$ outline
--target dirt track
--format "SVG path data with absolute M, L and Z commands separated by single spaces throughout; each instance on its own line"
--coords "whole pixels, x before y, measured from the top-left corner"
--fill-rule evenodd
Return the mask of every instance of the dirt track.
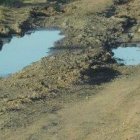
M 22 71 L 6 79 L 0 79 L 0 139 L 3 140 L 140 140 L 140 129 L 139 125 L 140 121 L 139 117 L 140 113 L 140 95 L 139 97 L 140 89 L 140 66 L 134 67 L 125 67 L 110 63 L 111 54 L 105 52 L 101 44 L 110 43 L 112 35 L 119 35 L 123 38 L 127 33 L 122 35 L 122 30 L 126 28 L 138 36 L 137 29 L 139 25 L 133 26 L 135 27 L 128 26 L 135 17 L 138 23 L 140 18 L 138 12 L 139 4 L 138 6 L 139 0 L 135 0 L 125 5 L 121 5 L 116 8 L 116 15 L 112 15 L 108 17 L 101 12 L 108 12 L 109 8 L 108 7 L 112 4 L 111 0 L 106 1 L 102 0 L 98 1 L 88 0 L 88 5 L 86 0 L 82 0 L 66 5 L 65 13 L 57 12 L 51 7 L 50 17 L 37 17 L 32 19 L 29 14 L 29 20 L 32 24 L 36 19 L 37 25 L 57 25 L 63 29 L 68 36 L 63 43 L 64 47 L 79 46 L 89 47 L 88 49 L 79 53 L 76 52 L 59 54 L 51 57 L 45 58 Z M 101 83 L 95 86 L 93 81 L 98 81 L 96 80 L 101 77 Z M 44 13 L 44 8 L 40 7 L 34 14 L 42 12 Z M 73 83 L 79 83 L 77 82 L 84 84 L 79 86 L 83 90 L 77 90 L 79 87 Z M 81 79 L 81 73 L 85 70 L 86 72 L 83 79 Z M 116 79 L 115 69 L 120 75 Z M 108 83 L 105 83 L 105 77 L 109 78 Z M 13 10 L 16 16 L 19 14 Z M 116 32 L 112 33 L 113 28 Z M 27 11 L 24 8 L 20 10 Z M 15 26 L 15 22 L 11 21 Z M 115 74 L 112 78 L 111 74 Z M 137 15 L 133 12 L 136 11 Z M 26 21 L 26 15 L 24 20 Z
M 13 131 L 12 133 L 7 131 L 6 135 L 2 137 L 2 139 L 11 140 L 26 140 L 24 139 L 31 140 L 140 140 L 140 130 L 139 126 L 140 120 L 139 114 L 140 115 L 140 83 L 139 81 L 140 77 L 140 71 L 136 71 L 138 72 L 127 76 L 121 77 L 107 84 L 104 84 L 100 90 L 94 95 L 88 97 L 78 102 L 73 102 L 68 104 L 64 104 L 64 108 L 63 108 L 56 113 L 51 113 L 47 115 L 42 115 L 37 117 L 36 121 L 33 122 L 30 126 Z M 83 92 L 94 92 L 96 91 L 87 89 Z

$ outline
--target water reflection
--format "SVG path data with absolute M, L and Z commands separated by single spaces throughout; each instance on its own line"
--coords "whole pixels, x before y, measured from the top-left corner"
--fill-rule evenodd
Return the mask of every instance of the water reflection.
M 139 65 L 140 63 L 140 44 L 122 44 L 121 46 L 117 48 L 112 50 L 114 54 L 114 58 L 116 59 L 118 63 L 124 63 L 126 65 Z
M 39 30 L 41 31 L 29 32 L 24 36 L 20 38 L 16 36 L 15 36 L 11 39 L 7 39 L 4 41 L 4 45 L 0 47 L 0 76 L 6 75 L 17 72 L 26 66 L 36 61 L 49 54 L 49 48 L 52 47 L 53 47 L 54 43 L 55 42 L 63 38 L 65 36 L 60 35 L 60 31 L 55 31 Z

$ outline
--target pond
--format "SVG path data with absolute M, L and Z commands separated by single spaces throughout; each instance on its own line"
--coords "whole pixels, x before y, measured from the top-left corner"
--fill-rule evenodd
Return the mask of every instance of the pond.
M 118 63 L 122 63 L 126 65 L 139 65 L 140 63 L 140 44 L 124 44 L 126 45 L 121 45 L 121 46 L 117 48 L 112 50 L 113 54 L 114 52 L 114 57 L 117 61 Z
M 0 51 L 0 75 L 1 77 L 6 76 L 10 74 L 16 73 L 32 63 L 37 61 L 46 56 L 49 55 L 49 51 L 50 47 L 53 47 L 55 42 L 63 38 L 65 36 L 61 35 L 60 36 L 60 31 L 53 31 L 43 30 L 39 30 L 37 31 L 29 32 L 22 37 L 20 37 L 14 36 L 11 40 L 10 42 L 6 43 L 3 45 L 1 50 Z

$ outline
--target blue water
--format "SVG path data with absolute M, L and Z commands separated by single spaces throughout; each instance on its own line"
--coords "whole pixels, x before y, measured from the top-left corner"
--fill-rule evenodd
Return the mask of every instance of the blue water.
M 127 46 L 129 47 L 123 47 L 121 46 L 116 49 L 114 49 L 112 50 L 114 54 L 114 59 L 115 57 L 118 63 L 122 63 L 126 65 L 139 65 L 140 63 L 140 44 L 139 44 L 137 45 L 135 46 L 137 47 L 133 47 L 129 45 Z
M 15 36 L 12 39 L 8 44 L 3 45 L 2 49 L 0 52 L 0 76 L 4 76 L 15 73 L 21 70 L 28 65 L 39 60 L 43 57 L 48 55 L 49 53 L 49 48 L 54 46 L 54 43 L 59 40 L 63 38 L 65 36 L 60 35 L 60 31 L 55 31 L 39 30 L 41 31 L 37 31 L 30 33 L 32 34 L 27 34 L 23 37 L 20 38 Z

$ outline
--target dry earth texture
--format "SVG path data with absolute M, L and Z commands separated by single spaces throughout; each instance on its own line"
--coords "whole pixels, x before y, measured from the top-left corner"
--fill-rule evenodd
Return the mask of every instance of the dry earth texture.
M 140 66 L 126 66 L 117 64 L 110 49 L 117 46 L 121 42 L 136 41 L 140 41 L 140 4 L 139 0 L 129 0 L 122 4 L 115 3 L 111 0 L 75 0 L 61 3 L 60 1 L 50 1 L 37 0 L 33 1 L 26 1 L 20 5 L 15 5 L 11 7 L 0 6 L 0 36 L 6 38 L 12 38 L 11 34 L 23 35 L 28 29 L 36 29 L 41 27 L 52 28 L 59 28 L 66 37 L 57 43 L 53 49 L 56 53 L 48 57 L 44 57 L 39 61 L 27 67 L 20 72 L 12 75 L 7 78 L 0 78 L 0 140 L 140 140 L 140 81 Z M 3 44 L 2 38 L 0 41 Z M 130 32 L 132 35 L 130 39 Z

